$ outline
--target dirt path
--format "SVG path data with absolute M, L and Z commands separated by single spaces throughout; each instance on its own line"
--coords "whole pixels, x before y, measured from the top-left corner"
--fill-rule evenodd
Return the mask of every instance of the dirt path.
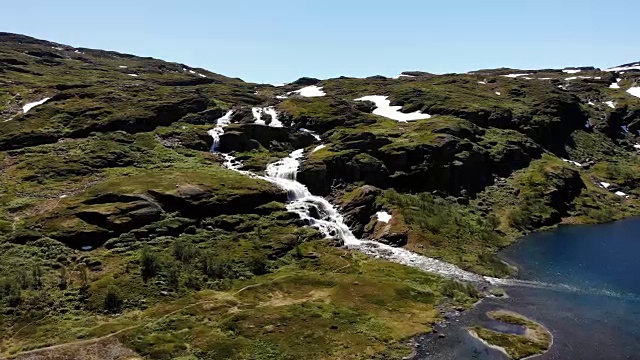
M 225 298 L 220 298 L 220 299 L 201 301 L 188 305 L 170 312 L 152 321 L 124 328 L 110 334 L 100 337 L 90 339 L 80 340 L 54 345 L 37 349 L 20 352 L 3 358 L 0 353 L 0 359 L 11 359 L 24 358 L 25 356 L 47 352 L 56 350 L 72 346 L 85 345 L 89 345 L 115 337 L 123 333 L 142 327 L 156 324 L 162 321 L 168 317 L 176 314 L 188 309 L 203 305 L 219 302 Z M 273 283 L 281 279 L 292 276 L 293 275 L 285 275 L 283 276 L 277 277 L 267 282 L 249 285 L 244 287 L 229 295 L 233 297 L 248 289 Z

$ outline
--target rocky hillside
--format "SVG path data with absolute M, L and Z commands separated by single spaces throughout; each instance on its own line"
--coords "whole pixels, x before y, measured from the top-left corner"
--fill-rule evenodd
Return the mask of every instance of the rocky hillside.
M 325 196 L 340 208 L 356 236 L 406 248 L 480 274 L 506 276 L 514 272 L 493 255 L 524 233 L 561 223 L 605 222 L 640 213 L 640 64 L 632 63 L 608 70 L 592 68 L 530 70 L 500 69 L 441 75 L 413 71 L 392 79 L 380 76 L 321 80 L 306 78 L 281 86 L 249 83 L 185 65 L 107 51 L 71 47 L 19 35 L 0 32 L 0 356 L 57 359 L 77 358 L 122 359 L 138 356 L 155 359 L 268 359 L 399 358 L 408 354 L 405 338 L 430 330 L 446 309 L 469 306 L 479 295 L 473 287 L 340 248 L 286 209 L 287 193 L 271 183 L 224 168 L 224 154 L 232 154 L 254 174 L 300 147 L 306 149 L 298 178 L 313 194 Z M 227 113 L 229 122 L 211 154 L 214 139 L 208 132 Z

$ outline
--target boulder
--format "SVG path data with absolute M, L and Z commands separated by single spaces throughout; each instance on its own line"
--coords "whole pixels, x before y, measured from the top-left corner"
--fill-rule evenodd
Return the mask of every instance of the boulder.
M 369 185 L 365 185 L 345 194 L 336 200 L 341 209 L 345 221 L 356 237 L 363 237 L 365 226 L 370 221 L 371 217 L 375 212 L 377 207 L 376 202 L 377 197 L 383 192 L 380 189 Z

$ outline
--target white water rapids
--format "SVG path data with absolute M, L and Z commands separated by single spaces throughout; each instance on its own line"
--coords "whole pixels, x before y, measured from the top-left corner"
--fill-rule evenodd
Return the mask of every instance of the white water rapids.
M 394 247 L 374 241 L 358 239 L 344 222 L 343 217 L 332 204 L 322 197 L 311 194 L 307 187 L 296 180 L 300 164 L 300 160 L 304 154 L 304 149 L 297 149 L 287 157 L 268 165 L 264 177 L 242 169 L 242 163 L 229 154 L 222 154 L 225 159 L 224 166 L 231 170 L 270 182 L 287 191 L 289 202 L 286 207 L 290 211 L 295 213 L 308 224 L 316 228 L 327 237 L 340 239 L 346 248 L 353 249 L 375 258 L 379 258 L 450 278 L 478 283 L 483 283 L 498 286 L 517 286 L 546 289 L 568 292 L 590 293 L 599 292 L 603 295 L 616 297 L 625 295 L 590 289 L 583 289 L 568 285 L 560 284 L 552 284 L 533 281 L 487 277 L 464 270 L 450 263 L 418 254 L 405 249 Z M 214 146 L 210 149 L 213 153 L 219 145 L 219 135 L 223 133 L 223 127 L 227 125 L 232 112 L 228 112 L 217 124 L 216 128 L 208 132 L 214 137 Z M 304 131 L 320 137 L 310 131 L 305 129 Z

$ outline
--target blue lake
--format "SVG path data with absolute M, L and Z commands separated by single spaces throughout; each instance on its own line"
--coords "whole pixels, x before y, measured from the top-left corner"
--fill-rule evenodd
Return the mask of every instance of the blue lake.
M 568 359 L 599 360 L 640 359 L 640 219 L 634 218 L 610 224 L 582 226 L 562 226 L 557 229 L 528 236 L 502 252 L 501 257 L 520 268 L 519 279 L 545 284 L 542 288 L 522 286 L 505 286 L 509 299 L 486 299 L 478 306 L 439 330 L 447 336 L 442 339 L 432 336 L 425 336 L 422 340 L 416 359 L 507 359 L 501 352 L 487 348 L 467 334 L 466 327 L 474 325 L 492 327 L 485 315 L 488 310 L 505 309 L 518 312 L 545 325 L 554 334 L 554 344 L 549 352 L 537 359 Z

